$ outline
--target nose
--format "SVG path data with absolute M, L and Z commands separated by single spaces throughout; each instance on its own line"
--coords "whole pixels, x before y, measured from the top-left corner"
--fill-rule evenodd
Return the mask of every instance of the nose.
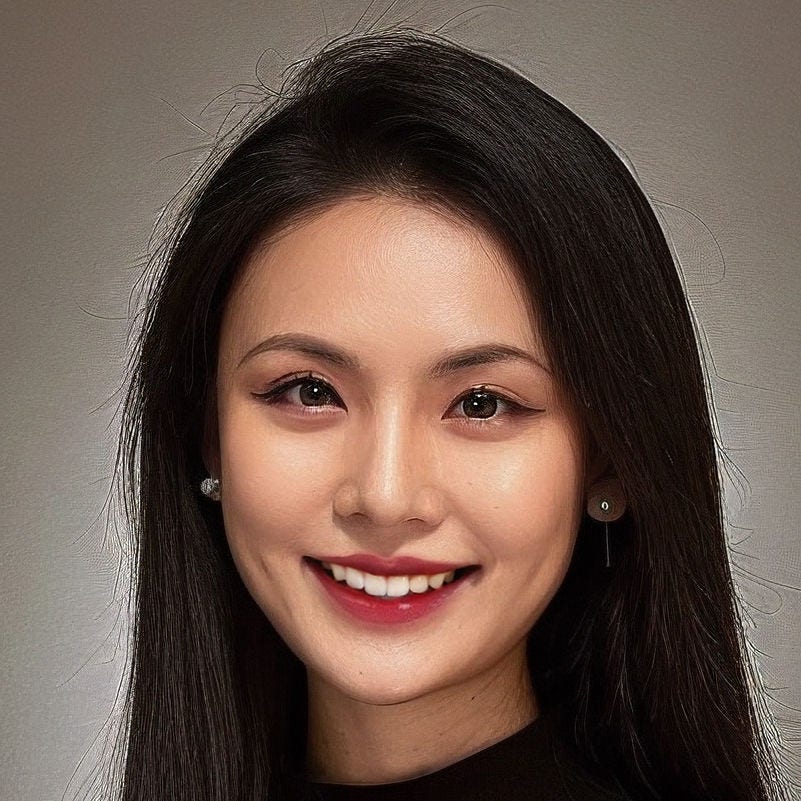
M 344 477 L 334 496 L 334 512 L 340 516 L 362 515 L 377 527 L 386 528 L 396 526 L 411 520 L 420 520 L 428 526 L 436 526 L 443 518 L 445 511 L 445 499 L 437 478 L 437 458 L 431 432 L 420 425 L 406 409 L 386 407 L 374 416 L 372 424 L 354 432 L 354 438 L 346 442 L 344 460 Z

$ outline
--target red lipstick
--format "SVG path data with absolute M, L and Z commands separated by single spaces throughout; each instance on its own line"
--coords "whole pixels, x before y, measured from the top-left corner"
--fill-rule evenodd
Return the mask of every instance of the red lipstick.
M 402 597 L 372 596 L 361 590 L 352 588 L 342 581 L 338 581 L 315 560 L 306 558 L 303 563 L 315 577 L 335 608 L 352 618 L 364 623 L 385 625 L 405 623 L 418 620 L 432 613 L 464 589 L 467 576 L 472 570 L 465 571 L 451 582 L 419 594 L 411 592 Z M 396 567 L 393 572 L 386 569 L 387 560 L 380 560 L 381 570 L 376 569 L 373 575 L 428 575 L 445 572 L 459 567 L 443 563 L 425 562 L 416 559 L 399 564 L 412 565 L 414 570 L 405 569 L 401 574 Z M 337 558 L 332 560 L 339 564 L 346 564 L 357 569 L 363 569 L 349 559 Z M 420 565 L 426 565 L 424 570 L 419 569 Z M 369 563 L 376 567 L 375 561 Z

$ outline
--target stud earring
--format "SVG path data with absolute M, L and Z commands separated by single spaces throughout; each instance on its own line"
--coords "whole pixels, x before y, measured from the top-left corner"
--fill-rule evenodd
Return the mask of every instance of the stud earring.
M 208 477 L 201 482 L 200 488 L 204 495 L 205 495 L 212 500 L 216 501 L 220 501 L 220 479 L 216 478 Z

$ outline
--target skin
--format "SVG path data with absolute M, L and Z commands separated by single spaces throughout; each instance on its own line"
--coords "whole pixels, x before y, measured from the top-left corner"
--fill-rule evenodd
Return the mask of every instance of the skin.
M 587 465 L 582 429 L 559 392 L 511 264 L 491 235 L 441 211 L 396 198 L 368 197 L 346 200 L 286 229 L 254 252 L 228 299 L 221 327 L 218 369 L 216 449 L 206 460 L 221 479 L 225 532 L 239 573 L 256 602 L 307 668 L 309 692 L 307 768 L 314 780 L 344 783 L 378 783 L 401 780 L 436 770 L 515 732 L 539 714 L 526 666 L 525 637 L 561 584 L 568 567 L 591 481 L 601 473 L 597 464 Z M 481 566 L 447 602 L 422 620 L 400 624 L 367 624 L 349 617 L 331 602 L 302 558 L 309 554 L 347 555 L 358 551 L 388 557 L 398 554 Z M 525 350 L 532 358 L 476 365 L 433 379 L 425 374 L 430 364 L 455 349 L 499 342 Z M 252 351 L 269 336 L 289 332 L 312 335 L 358 358 L 356 371 L 296 350 Z M 320 406 L 295 385 L 271 405 L 257 395 L 283 378 L 309 370 L 334 390 Z M 479 413 L 461 401 L 479 384 L 500 399 Z M 528 408 L 527 414 L 511 415 L 505 397 Z

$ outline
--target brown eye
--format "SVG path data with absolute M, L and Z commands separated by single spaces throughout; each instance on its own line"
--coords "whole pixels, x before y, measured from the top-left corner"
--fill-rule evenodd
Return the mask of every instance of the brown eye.
M 485 392 L 474 392 L 462 399 L 461 406 L 466 416 L 484 419 L 494 416 L 498 407 L 498 397 Z
M 486 387 L 480 386 L 472 389 L 456 400 L 451 408 L 450 416 L 454 417 L 462 423 L 476 430 L 486 429 L 511 423 L 517 420 L 522 420 L 541 413 L 543 409 L 535 409 L 494 392 L 490 392 Z
M 530 408 L 508 398 L 493 392 L 487 391 L 483 386 L 471 390 L 456 401 L 452 409 L 462 413 L 453 415 L 459 420 L 477 429 L 504 424 L 531 415 L 537 414 L 540 410 Z
M 262 393 L 253 394 L 269 405 L 296 407 L 308 409 L 315 409 L 333 405 L 334 406 L 345 407 L 338 395 L 327 382 L 314 376 L 304 375 L 278 385 Z
M 326 405 L 335 395 L 325 385 L 318 381 L 312 380 L 305 380 L 297 384 L 298 390 L 298 398 L 303 405 L 313 406 Z

